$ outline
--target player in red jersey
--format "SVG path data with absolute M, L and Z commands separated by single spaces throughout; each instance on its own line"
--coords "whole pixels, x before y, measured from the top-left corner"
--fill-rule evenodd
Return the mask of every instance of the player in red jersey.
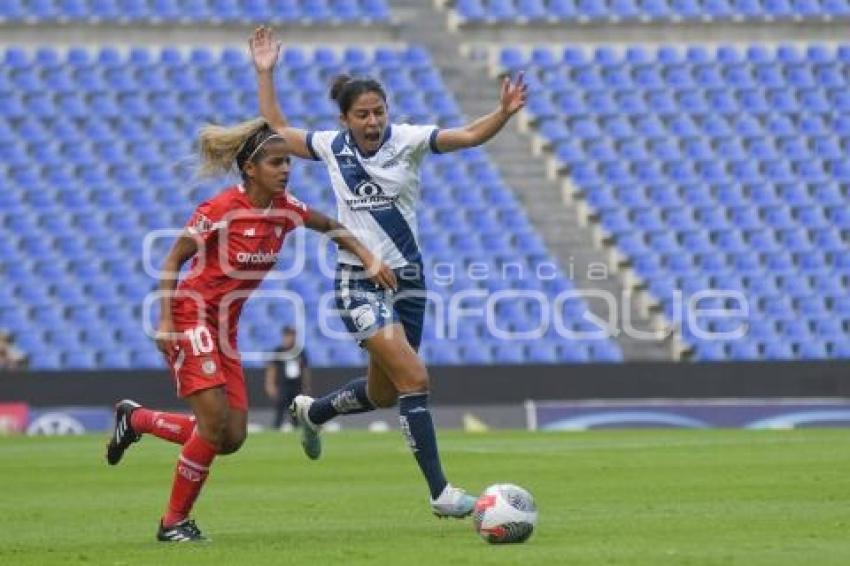
M 238 320 L 244 302 L 276 262 L 286 234 L 301 225 L 328 235 L 343 249 L 353 252 L 371 267 L 374 281 L 388 290 L 396 287 L 395 275 L 336 220 L 312 210 L 285 191 L 291 164 L 285 141 L 260 118 L 231 127 L 207 126 L 199 133 L 203 173 L 218 174 L 237 168 L 243 183 L 228 188 L 196 208 L 183 233 L 174 244 L 165 261 L 159 285 L 161 316 L 156 342 L 172 371 L 179 397 L 186 399 L 193 415 L 153 411 L 127 399 L 116 406 L 115 430 L 107 448 L 107 462 L 113 466 L 120 461 L 125 450 L 145 433 L 182 445 L 168 505 L 158 527 L 158 541 L 196 541 L 205 539 L 189 513 L 202 488 L 215 456 L 235 453 L 245 441 L 247 420 L 247 394 L 236 341 Z M 180 268 L 193 257 L 190 272 L 177 285 Z

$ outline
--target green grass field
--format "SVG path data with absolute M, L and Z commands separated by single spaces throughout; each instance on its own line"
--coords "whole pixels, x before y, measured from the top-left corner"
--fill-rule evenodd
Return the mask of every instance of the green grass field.
M 103 437 L 0 438 L 0 564 L 242 564 L 257 566 L 272 564 L 400 564 L 695 565 L 850 565 L 850 453 L 845 430 L 802 430 L 798 431 L 631 431 L 576 433 L 443 433 L 440 437 L 444 463 L 452 481 L 476 492 L 492 483 L 510 481 L 531 489 L 540 507 L 540 522 L 532 540 L 521 546 L 489 546 L 472 531 L 471 520 L 437 520 L 429 512 L 425 487 L 399 434 L 342 433 L 326 436 L 325 455 L 319 463 L 305 460 L 295 435 L 263 434 L 251 436 L 241 452 L 218 460 L 194 515 L 213 543 L 201 545 L 163 545 L 153 541 L 156 525 L 167 496 L 177 448 L 151 437 L 132 447 L 119 467 L 107 468 L 102 457 Z

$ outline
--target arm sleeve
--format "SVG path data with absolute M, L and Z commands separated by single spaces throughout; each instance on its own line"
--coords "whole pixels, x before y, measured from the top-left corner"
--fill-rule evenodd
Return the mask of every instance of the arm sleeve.
M 286 198 L 287 210 L 291 211 L 296 215 L 295 226 L 299 226 L 304 224 L 310 215 L 310 211 L 306 204 L 301 201 L 289 192 L 286 192 Z
M 193 236 L 199 238 L 206 244 L 215 237 L 220 230 L 226 227 L 227 223 L 224 219 L 224 211 L 219 207 L 210 201 L 206 201 L 199 205 L 190 218 L 185 227 L 187 232 Z
M 306 136 L 306 145 L 311 154 L 316 161 L 326 161 L 332 157 L 331 142 L 338 133 L 337 131 L 309 131 Z
M 438 127 L 434 126 L 430 131 L 429 135 L 428 140 L 429 149 L 432 153 L 437 154 L 441 153 L 437 146 L 437 136 L 441 130 Z
M 400 125 L 406 139 L 405 144 L 412 149 L 417 158 L 421 158 L 428 152 L 435 153 L 439 153 L 436 144 L 436 139 L 440 129 L 435 125 Z

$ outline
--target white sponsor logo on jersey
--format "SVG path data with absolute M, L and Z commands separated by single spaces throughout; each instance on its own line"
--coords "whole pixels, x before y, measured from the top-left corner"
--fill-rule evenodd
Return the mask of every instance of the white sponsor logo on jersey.
M 265 264 L 269 263 L 273 264 L 277 262 L 279 257 L 279 253 L 271 252 L 263 252 L 261 251 L 256 253 L 242 252 L 237 253 L 237 261 L 242 264 Z
M 395 153 L 394 148 L 390 151 L 388 151 L 388 159 L 380 166 L 383 168 L 391 168 L 396 166 L 400 164 L 404 161 L 407 162 L 410 160 L 412 152 L 411 148 L 405 148 L 400 153 Z
M 371 197 L 383 195 L 384 193 L 383 189 L 373 181 L 367 180 L 363 180 L 351 191 L 359 197 Z
M 370 180 L 363 180 L 350 191 L 355 195 L 355 198 L 348 198 L 344 200 L 351 210 L 379 210 L 391 207 L 397 198 L 397 195 L 387 195 L 381 186 Z

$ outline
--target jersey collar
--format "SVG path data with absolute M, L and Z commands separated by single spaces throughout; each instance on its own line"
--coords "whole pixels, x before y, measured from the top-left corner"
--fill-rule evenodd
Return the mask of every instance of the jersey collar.
M 358 146 L 350 129 L 347 130 L 346 137 L 348 145 L 354 149 L 362 158 L 370 158 L 376 155 L 391 136 L 391 124 L 388 124 L 385 130 L 381 143 L 374 152 L 363 152 Z
M 236 188 L 240 194 L 242 196 L 243 200 L 247 202 L 249 206 L 253 208 L 253 204 L 247 196 L 246 189 L 242 183 L 237 183 Z M 282 197 L 275 196 L 271 200 L 268 205 L 263 211 L 263 215 L 267 215 L 271 212 L 275 205 L 275 201 Z

